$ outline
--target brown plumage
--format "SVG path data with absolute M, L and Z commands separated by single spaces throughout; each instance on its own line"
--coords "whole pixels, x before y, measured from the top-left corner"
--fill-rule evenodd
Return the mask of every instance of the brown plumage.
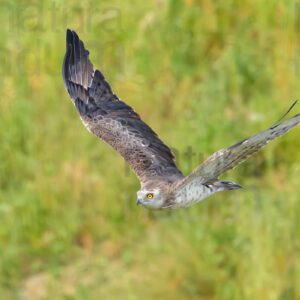
M 174 156 L 169 147 L 164 144 L 150 127 L 142 121 L 139 115 L 129 106 L 116 96 L 100 71 L 95 70 L 89 58 L 89 53 L 85 48 L 83 43 L 74 31 L 67 30 L 66 45 L 66 52 L 63 64 L 63 78 L 65 86 L 79 113 L 81 120 L 90 132 L 102 139 L 123 156 L 138 177 L 141 183 L 141 190 L 137 192 L 138 198 L 138 203 L 142 203 L 145 207 L 153 209 L 173 209 L 189 206 L 219 191 L 237 189 L 242 187 L 234 183 L 218 180 L 219 176 L 228 170 L 233 168 L 252 154 L 258 151 L 271 140 L 284 134 L 300 122 L 300 114 L 242 141 L 228 148 L 220 150 L 211 156 L 186 178 L 176 166 Z
M 66 87 L 78 111 L 85 126 L 94 134 L 102 139 L 106 142 L 122 155 L 136 174 L 141 182 L 144 183 L 150 179 L 160 177 L 159 180 L 174 181 L 184 176 L 176 166 L 174 157 L 170 149 L 163 143 L 152 129 L 140 119 L 139 115 L 129 106 L 123 102 L 113 93 L 111 88 L 100 71 L 94 69 L 89 59 L 89 54 L 75 32 L 67 30 L 67 46 L 66 53 L 63 65 L 63 76 Z

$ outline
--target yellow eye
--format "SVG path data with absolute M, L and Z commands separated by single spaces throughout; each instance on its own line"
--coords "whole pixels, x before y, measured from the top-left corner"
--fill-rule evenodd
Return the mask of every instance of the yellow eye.
M 151 193 L 147 194 L 147 198 L 150 199 L 154 198 L 153 197 L 153 195 L 154 194 Z

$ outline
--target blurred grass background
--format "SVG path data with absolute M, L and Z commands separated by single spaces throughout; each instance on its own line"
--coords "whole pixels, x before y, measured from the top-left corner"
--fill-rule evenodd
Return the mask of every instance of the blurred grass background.
M 0 299 L 272 299 L 285 300 L 300 299 L 300 149 L 299 128 L 270 144 L 260 153 L 224 177 L 246 186 L 244 190 L 218 194 L 188 209 L 170 212 L 150 212 L 134 204 L 139 183 L 134 174 L 127 169 L 122 158 L 84 128 L 64 88 L 60 72 L 65 51 L 65 28 L 76 30 L 90 52 L 91 61 L 105 74 L 118 96 L 134 108 L 141 116 L 177 154 L 179 166 L 186 175 L 207 155 L 268 127 L 275 122 L 300 95 L 299 60 L 300 3 L 293 1 L 228 0 L 224 1 L 195 0 L 113 1 L 1 1 L 0 93 Z M 185 153 L 190 146 L 195 155 L 189 157 Z M 300 111 L 298 105 L 290 115 Z

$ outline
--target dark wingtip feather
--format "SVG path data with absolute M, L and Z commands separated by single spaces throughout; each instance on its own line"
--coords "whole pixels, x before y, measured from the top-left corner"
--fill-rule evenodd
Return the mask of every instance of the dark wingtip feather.
M 81 88 L 87 89 L 92 79 L 93 74 L 94 70 L 93 66 L 89 59 L 89 52 L 85 48 L 83 42 L 79 38 L 76 32 L 68 29 L 66 31 L 66 51 L 64 60 L 63 65 L 63 77 L 65 85 L 69 92 L 69 88 L 70 82 L 79 85 L 83 87 Z
M 62 72 L 63 76 L 64 83 L 67 89 L 68 89 L 68 83 L 67 85 L 69 78 L 69 64 L 71 53 L 72 41 L 71 43 L 72 37 L 72 32 L 68 29 L 67 28 L 66 37 L 66 52 L 64 57 L 63 66 Z
M 297 100 L 295 101 L 294 102 L 284 115 L 279 118 L 280 119 L 276 121 L 270 128 L 272 129 L 276 127 L 278 125 L 279 125 L 280 122 L 293 108 L 297 103 L 299 101 Z
M 72 37 L 72 31 L 69 29 L 67 29 L 66 34 L 66 38 L 67 44 L 71 41 Z
M 67 28 L 66 34 L 66 38 L 67 44 L 70 43 L 72 43 L 74 39 L 75 37 L 75 39 L 79 39 L 79 38 L 76 32 L 72 30 L 68 29 Z
M 69 30 L 71 29 L 67 29 L 66 34 L 66 51 L 69 51 L 73 44 L 74 38 L 73 33 L 74 33 L 76 32 Z

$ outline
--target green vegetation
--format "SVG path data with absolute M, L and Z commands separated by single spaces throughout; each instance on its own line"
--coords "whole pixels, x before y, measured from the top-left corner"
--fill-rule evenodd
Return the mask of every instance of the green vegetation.
M 138 181 L 119 156 L 85 129 L 63 86 L 61 69 L 65 48 L 65 31 L 67 27 L 76 30 L 90 52 L 94 65 L 103 71 L 117 95 L 133 107 L 167 144 L 177 149 L 179 166 L 185 174 L 198 165 L 199 159 L 268 127 L 280 117 L 295 100 L 300 98 L 300 67 L 299 54 L 300 4 L 293 1 L 230 0 L 226 1 L 193 0 L 119 1 L 10 1 L 1 1 L 0 95 L 0 299 L 216 299 L 270 299 L 287 300 L 300 299 L 300 128 L 273 142 L 257 155 L 224 177 L 245 186 L 244 190 L 218 194 L 188 209 L 170 212 L 150 212 L 135 205 Z M 184 154 L 190 145 L 197 155 L 188 160 Z M 290 115 L 300 111 L 298 104 Z

